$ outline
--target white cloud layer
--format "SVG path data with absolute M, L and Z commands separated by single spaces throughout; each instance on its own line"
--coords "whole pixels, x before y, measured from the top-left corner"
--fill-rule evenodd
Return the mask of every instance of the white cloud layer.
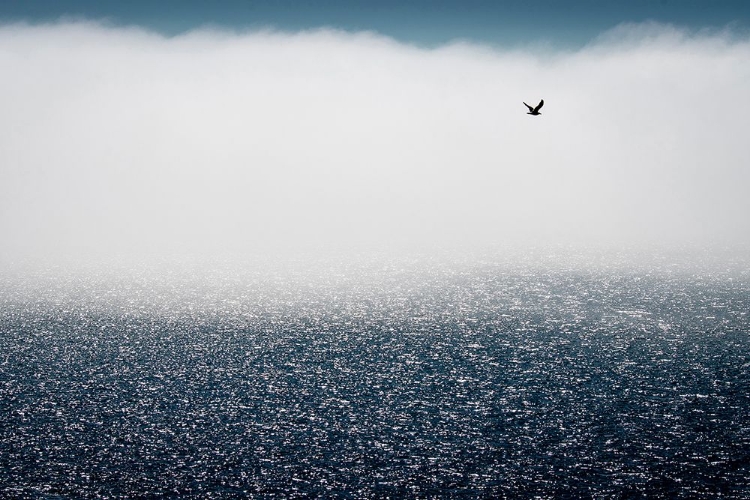
M 0 259 L 62 255 L 156 255 L 344 249 L 546 244 L 616 245 L 625 244 L 747 244 L 750 239 L 750 141 L 750 40 L 724 34 L 689 34 L 666 26 L 623 26 L 576 52 L 499 50 L 463 43 L 423 50 L 374 35 L 327 32 L 230 34 L 218 31 L 199 31 L 175 38 L 89 23 L 62 23 L 42 26 L 8 25 L 0 27 L 0 207 Z M 541 117 L 527 116 L 522 102 L 535 103 L 542 97 L 546 102 Z

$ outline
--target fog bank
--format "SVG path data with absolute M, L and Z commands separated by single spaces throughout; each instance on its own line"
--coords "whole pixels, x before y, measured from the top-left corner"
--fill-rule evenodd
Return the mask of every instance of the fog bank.
M 94 23 L 60 23 L 40 26 L 8 25 L 0 27 L 0 110 L 0 259 L 6 264 L 22 259 L 201 256 L 386 250 L 544 246 L 748 245 L 750 237 L 746 130 L 750 130 L 750 40 L 725 33 L 690 33 L 662 25 L 621 26 L 576 52 L 496 49 L 462 42 L 434 49 L 415 48 L 371 33 L 346 34 L 333 31 L 232 33 L 204 30 L 169 38 L 136 29 L 116 28 Z M 535 103 L 544 98 L 541 117 L 528 116 L 522 102 Z

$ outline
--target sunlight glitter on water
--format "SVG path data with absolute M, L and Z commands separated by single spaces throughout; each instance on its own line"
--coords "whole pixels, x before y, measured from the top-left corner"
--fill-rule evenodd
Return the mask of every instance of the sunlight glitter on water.
M 8 278 L 3 282 L 0 327 L 2 332 L 0 440 L 1 492 L 8 497 L 250 496 L 575 496 L 745 497 L 749 491 L 750 435 L 750 322 L 750 280 L 748 275 L 682 271 L 563 268 L 545 270 L 487 264 L 454 264 L 419 268 L 374 266 L 335 276 L 301 272 L 296 275 L 251 274 L 139 276 L 124 278 L 23 281 Z

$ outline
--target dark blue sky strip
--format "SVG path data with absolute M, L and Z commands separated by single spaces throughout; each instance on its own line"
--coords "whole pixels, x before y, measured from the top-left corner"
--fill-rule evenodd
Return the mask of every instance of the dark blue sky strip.
M 170 35 L 209 25 L 241 30 L 269 27 L 286 31 L 331 27 L 348 31 L 371 30 L 408 42 L 426 45 L 435 45 L 458 39 L 470 40 L 503 45 L 532 43 L 544 41 L 562 45 L 580 45 L 604 31 L 624 22 L 658 21 L 694 29 L 731 27 L 737 30 L 747 30 L 750 25 L 750 2 L 742 0 L 592 0 L 581 0 L 566 2 L 551 0 L 512 0 L 500 1 L 482 0 L 444 1 L 409 0 L 405 1 L 321 0 L 294 1 L 290 0 L 262 1 L 238 0 L 215 1 L 203 0 L 130 0 L 126 2 L 108 0 L 4 0 L 0 5 L 0 21 L 49 22 L 63 17 L 105 19 L 114 24 L 138 25 Z

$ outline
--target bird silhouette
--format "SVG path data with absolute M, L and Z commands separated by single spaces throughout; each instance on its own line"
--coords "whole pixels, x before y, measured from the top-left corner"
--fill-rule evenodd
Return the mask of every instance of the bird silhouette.
M 534 116 L 542 114 L 539 111 L 542 107 L 544 105 L 544 101 L 543 98 L 535 108 L 534 108 L 524 102 L 523 104 L 527 107 L 529 111 L 527 114 L 534 115 Z

